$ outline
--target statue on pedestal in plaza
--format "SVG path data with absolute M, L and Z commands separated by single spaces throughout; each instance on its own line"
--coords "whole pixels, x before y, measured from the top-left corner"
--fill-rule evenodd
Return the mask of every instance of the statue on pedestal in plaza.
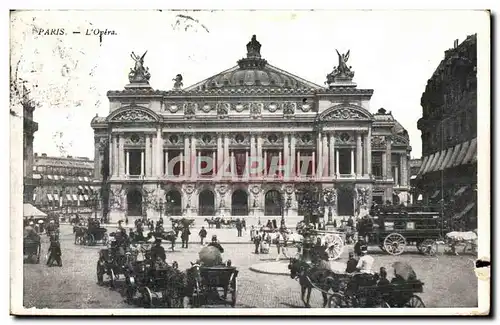
M 261 45 L 256 39 L 256 35 L 253 35 L 251 40 L 247 45 L 247 57 L 250 58 L 259 58 L 261 57 L 260 53 Z
M 327 83 L 329 84 L 334 83 L 338 81 L 343 82 L 347 81 L 350 82 L 354 76 L 354 72 L 351 70 L 352 66 L 346 65 L 350 55 L 350 49 L 345 54 L 341 54 L 337 49 L 338 58 L 339 62 L 337 68 L 336 66 L 331 73 L 327 75 Z
M 142 56 L 138 56 L 133 52 L 131 53 L 131 57 L 135 62 L 135 66 L 131 70 L 129 74 L 129 79 L 130 83 L 146 83 L 149 81 L 150 77 L 149 69 L 144 67 L 144 58 L 147 52 L 147 50 Z

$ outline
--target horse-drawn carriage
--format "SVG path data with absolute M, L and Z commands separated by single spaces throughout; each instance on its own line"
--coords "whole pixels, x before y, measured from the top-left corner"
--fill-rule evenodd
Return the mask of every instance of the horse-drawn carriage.
M 30 261 L 33 263 L 39 264 L 40 262 L 41 250 L 41 245 L 40 238 L 37 239 L 39 240 L 28 238 L 24 238 L 23 241 L 23 256 L 26 256 L 26 261 Z
M 212 228 L 214 226 L 218 229 L 222 227 L 223 226 L 225 226 L 229 228 L 235 228 L 237 223 L 237 219 L 229 218 L 214 217 L 210 218 L 205 218 L 204 221 L 208 223 L 208 228 Z
M 367 245 L 377 245 L 385 252 L 392 255 L 401 255 L 409 245 L 415 245 L 419 252 L 425 255 L 430 256 L 435 255 L 438 249 L 438 241 L 443 235 L 443 228 L 441 215 L 439 212 L 405 211 L 400 210 L 390 212 L 384 211 L 376 215 L 373 219 L 369 217 L 363 218 L 358 221 L 358 229 L 360 238 L 366 237 L 368 241 Z
M 237 294 L 237 279 L 238 271 L 236 267 L 231 266 L 229 261 L 226 265 L 204 266 L 194 265 L 194 269 L 196 272 L 196 276 L 194 276 L 194 283 L 190 299 L 190 303 L 195 308 L 208 305 L 229 305 L 234 308 L 236 304 Z M 228 294 L 230 298 L 228 301 Z
M 127 273 L 129 264 L 137 259 L 137 255 L 132 252 L 128 251 L 123 247 L 117 246 L 99 250 L 99 258 L 97 262 L 96 272 L 97 276 L 97 281 L 99 285 L 104 285 L 104 275 L 107 275 L 109 279 L 109 283 L 110 287 L 114 288 L 116 284 L 116 280 L 118 280 L 120 275 L 124 275 Z
M 89 219 L 87 226 L 83 225 L 77 225 L 73 227 L 73 231 L 75 235 L 75 244 L 92 246 L 97 244 L 99 241 L 102 245 L 106 245 L 109 241 L 109 236 L 106 228 L 100 226 L 99 221 L 91 219 Z

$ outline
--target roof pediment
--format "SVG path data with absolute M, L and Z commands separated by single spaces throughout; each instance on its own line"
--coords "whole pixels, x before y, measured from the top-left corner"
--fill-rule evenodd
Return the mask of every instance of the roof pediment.
M 134 105 L 128 105 L 130 106 L 125 106 L 118 109 L 111 113 L 107 118 L 107 122 L 157 122 L 161 119 L 156 113 L 148 108 L 140 106 Z
M 340 104 L 334 106 L 327 109 L 322 113 L 321 113 L 319 118 L 323 121 L 338 120 L 371 120 L 373 119 L 372 115 L 367 110 L 360 106 L 349 104 Z

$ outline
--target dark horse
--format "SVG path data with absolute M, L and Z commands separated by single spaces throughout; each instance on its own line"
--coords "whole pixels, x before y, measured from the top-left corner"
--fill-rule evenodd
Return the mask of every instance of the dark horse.
M 146 240 L 147 240 L 151 239 L 154 235 L 155 238 L 160 238 L 168 241 L 171 242 L 171 250 L 174 251 L 175 246 L 175 242 L 177 238 L 178 234 L 178 233 L 177 229 L 176 231 L 172 230 L 173 231 L 165 231 L 149 232 L 146 238 Z
M 298 278 L 301 286 L 301 298 L 306 307 L 310 308 L 310 296 L 312 291 L 313 285 L 321 290 L 322 298 L 323 296 L 323 307 L 326 307 L 328 300 L 327 292 L 332 289 L 335 292 L 339 291 L 340 282 L 339 279 L 339 275 L 321 265 L 321 261 L 318 265 L 312 265 L 296 258 L 291 258 L 289 265 L 290 275 L 292 279 Z M 305 296 L 307 290 L 307 298 Z

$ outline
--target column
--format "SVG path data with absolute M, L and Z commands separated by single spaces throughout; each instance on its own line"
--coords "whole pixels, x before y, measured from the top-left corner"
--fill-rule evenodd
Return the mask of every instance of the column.
M 330 160 L 330 177 L 335 177 L 336 172 L 335 165 L 335 140 L 333 132 L 330 136 L 329 158 Z
M 223 163 L 225 167 L 224 170 L 224 174 L 222 175 L 227 175 L 227 167 L 230 166 L 231 161 L 230 163 L 229 148 L 229 136 L 228 134 L 224 134 L 224 156 Z
M 217 136 L 217 156 L 216 169 L 218 173 L 221 169 L 222 169 L 224 156 L 223 151 L 224 153 L 223 148 L 222 136 L 223 135 L 219 134 Z
M 163 153 L 159 152 L 158 148 L 159 144 L 159 140 L 157 135 L 156 137 L 151 136 L 150 143 L 151 141 L 150 149 L 150 156 L 151 156 L 150 160 L 147 165 L 150 170 L 150 175 L 153 176 L 161 176 L 163 173 L 161 166 L 158 163 L 158 159 L 160 159 L 160 162 L 163 157 Z
M 336 174 L 338 178 L 340 175 L 339 167 L 340 163 L 339 158 L 339 151 L 337 148 L 336 153 Z
M 297 151 L 297 156 L 296 169 L 296 173 L 299 177 L 301 176 L 300 163 L 301 160 L 300 151 Z
M 408 184 L 408 180 L 407 157 L 406 153 L 401 155 L 400 156 L 401 175 L 401 186 L 407 186 Z
M 391 148 L 392 144 L 391 143 L 392 141 L 390 136 L 386 136 L 386 156 L 387 156 L 386 160 L 386 164 L 387 170 L 386 175 L 390 178 L 392 178 L 392 153 Z
M 263 172 L 263 176 L 267 176 L 267 152 L 268 151 L 264 150 L 264 156 L 263 161 L 264 159 L 263 164 L 264 165 Z
M 317 158 L 318 162 L 317 165 L 313 164 L 313 170 L 317 171 L 318 172 L 318 176 L 321 177 L 322 175 L 322 171 L 321 167 L 323 158 L 322 153 L 322 137 L 321 133 L 318 134 L 317 143 L 317 147 L 316 145 L 317 153 Z M 314 166 L 317 166 L 315 169 Z
M 112 175 L 114 176 L 118 176 L 118 156 L 119 158 L 118 151 L 118 146 L 117 139 L 118 135 L 114 135 L 116 134 L 112 135 L 112 148 L 113 162 L 110 167 L 112 167 Z
M 217 169 L 216 166 L 217 162 L 216 161 L 216 152 L 214 151 L 212 151 L 212 176 L 215 176 L 216 174 Z
M 149 134 L 145 134 L 145 168 L 145 174 L 146 176 L 150 176 L 151 174 L 151 168 L 150 170 L 152 160 L 151 150 L 151 139 Z
M 187 134 L 185 134 L 184 139 L 184 150 L 183 157 L 181 157 L 183 164 L 182 174 L 186 176 L 189 176 L 190 174 L 190 158 L 189 160 L 190 154 L 189 135 Z
M 362 152 L 362 148 L 361 135 L 362 134 L 358 133 L 356 135 L 356 173 L 359 177 L 360 176 L 363 174 L 363 166 L 362 159 L 363 157 Z
M 249 167 L 250 169 L 249 162 L 249 151 L 246 151 L 245 154 L 245 166 L 244 170 L 246 178 L 247 177 L 249 177 Z
M 320 177 L 328 177 L 329 172 L 328 145 L 328 138 L 326 134 L 323 134 L 322 149 L 322 161 L 321 159 L 320 164 L 321 172 Z
M 196 178 L 198 173 L 198 163 L 196 159 L 197 155 L 196 154 L 196 138 L 194 133 L 191 137 L 191 151 L 189 160 L 196 165 L 192 166 L 191 167 L 191 173 L 192 178 Z
M 184 155 L 181 151 L 180 156 L 180 176 L 184 176 L 185 174 L 185 162 Z
M 278 176 L 281 176 L 282 174 L 281 166 L 283 166 L 282 153 L 280 150 L 278 153 L 278 165 L 280 169 L 278 171 Z M 274 178 L 274 175 L 273 176 Z
M 312 154 L 312 176 L 315 176 L 316 174 L 316 167 L 315 169 L 316 163 L 316 152 L 313 151 Z
M 372 174 L 372 160 L 371 141 L 371 128 L 369 128 L 368 132 L 366 145 L 367 157 L 367 174 L 370 175 Z
M 125 140 L 124 137 L 119 137 L 119 176 L 121 176 L 125 175 L 125 161 L 124 148 L 124 144 Z
M 234 151 L 232 151 L 231 154 L 230 163 L 231 173 L 231 177 L 235 177 L 233 176 L 237 175 L 237 173 L 235 169 L 235 160 Z
M 162 130 L 160 126 L 157 130 L 156 141 L 155 161 L 156 171 L 154 175 L 158 176 L 162 176 L 163 174 L 163 167 L 162 169 L 163 163 L 162 159 L 163 157 L 163 143 Z
M 398 166 L 395 166 L 394 184 L 397 186 L 400 184 L 399 181 L 399 170 Z
M 290 172 L 291 170 L 290 176 L 294 176 L 297 175 L 296 170 L 296 154 L 295 149 L 296 151 L 295 145 L 296 147 L 296 141 L 295 134 L 293 133 L 289 136 L 291 137 L 290 142 Z
M 258 176 L 262 176 L 263 175 L 262 160 L 262 154 L 263 156 L 262 149 L 262 138 L 261 134 L 258 134 L 257 139 L 257 150 L 256 155 L 258 159 L 259 163 L 258 174 Z
M 382 156 L 382 175 L 383 179 L 387 179 L 387 157 L 386 153 L 383 153 Z
M 292 170 L 289 167 L 290 163 L 290 159 L 289 142 L 289 134 L 285 132 L 284 137 L 283 156 L 279 159 L 280 161 L 281 166 L 284 166 L 285 170 L 284 172 L 280 170 L 280 174 L 288 176 L 291 173 L 288 171 Z
M 363 175 L 368 175 L 368 134 L 364 134 L 363 137 Z
M 351 151 L 351 160 L 350 158 L 351 166 L 351 173 L 349 174 L 354 175 L 355 171 L 354 166 L 355 161 L 354 160 L 354 149 L 351 148 L 350 153 Z
M 166 174 L 164 175 L 168 176 L 168 150 L 165 150 L 165 172 L 164 170 L 162 174 Z
M 199 150 L 197 154 L 196 167 L 196 174 L 200 176 L 201 176 L 201 162 L 200 164 L 201 158 L 201 153 Z
M 144 166 L 145 161 L 144 157 L 145 155 L 143 154 L 145 154 L 144 150 L 141 150 L 141 162 L 140 175 L 143 176 L 144 176 Z
M 129 170 L 130 170 L 129 168 L 130 164 L 129 166 L 130 160 L 130 153 L 127 149 L 126 151 L 126 155 L 125 170 L 125 175 L 129 176 Z

